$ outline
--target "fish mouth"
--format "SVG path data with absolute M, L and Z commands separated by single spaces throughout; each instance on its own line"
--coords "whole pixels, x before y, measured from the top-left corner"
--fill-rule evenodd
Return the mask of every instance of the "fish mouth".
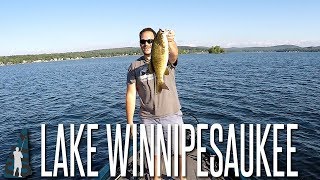
M 161 34 L 166 35 L 172 30 L 164 29 L 164 30 L 160 28 L 159 31 Z
M 162 30 L 164 29 L 159 29 L 159 31 L 163 34 L 165 34 L 169 32 L 170 31 L 166 29 Z

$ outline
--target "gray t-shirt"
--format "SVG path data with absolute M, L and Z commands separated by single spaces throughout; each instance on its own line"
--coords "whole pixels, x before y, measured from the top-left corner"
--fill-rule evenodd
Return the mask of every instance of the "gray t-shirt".
M 175 114 L 180 111 L 181 107 L 178 97 L 176 86 L 175 77 L 175 70 L 177 63 L 168 65 L 169 69 L 169 75 L 164 75 L 164 81 L 167 86 L 169 90 L 164 89 L 161 93 L 156 94 L 155 89 L 156 83 L 155 78 L 155 74 L 148 74 L 148 64 L 145 60 L 143 55 L 129 66 L 127 77 L 127 83 L 131 84 L 136 83 L 137 92 L 140 98 L 140 117 L 162 117 Z

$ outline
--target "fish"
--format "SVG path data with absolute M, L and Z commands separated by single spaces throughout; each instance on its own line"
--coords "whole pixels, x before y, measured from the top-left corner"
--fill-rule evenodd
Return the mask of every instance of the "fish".
M 167 67 L 169 56 L 169 47 L 168 43 L 167 34 L 171 31 L 167 30 L 163 30 L 159 29 L 153 42 L 151 52 L 151 61 L 149 64 L 149 68 L 150 72 L 154 72 L 156 77 L 156 93 L 160 93 L 164 89 L 169 90 L 168 86 L 165 84 L 164 79 L 164 75 L 169 75 L 169 72 Z

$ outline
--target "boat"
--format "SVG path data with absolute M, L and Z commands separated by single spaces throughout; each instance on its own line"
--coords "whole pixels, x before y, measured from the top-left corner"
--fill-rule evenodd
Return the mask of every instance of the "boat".
M 196 147 L 192 152 L 186 153 L 186 179 L 200 179 L 223 180 L 235 180 L 240 179 L 242 180 L 245 179 L 240 173 L 240 177 L 235 177 L 235 174 L 233 170 L 229 170 L 228 177 L 220 176 L 222 177 L 213 177 L 210 173 L 210 157 L 215 156 L 214 168 L 217 172 L 219 161 L 218 157 L 215 153 L 209 146 L 205 146 L 207 151 L 204 153 L 202 153 L 202 171 L 207 171 L 209 175 L 208 177 L 197 177 L 197 151 Z M 101 180 L 123 180 L 127 179 L 134 180 L 142 179 L 149 180 L 153 178 L 149 174 L 148 168 L 144 167 L 144 177 L 137 177 L 133 176 L 132 168 L 133 166 L 133 147 L 131 146 L 129 149 L 127 169 L 126 176 L 122 177 L 120 173 L 120 166 L 117 167 L 116 172 L 116 177 L 110 177 L 110 169 L 109 162 L 105 165 L 99 170 L 99 174 L 98 179 Z M 180 179 L 176 176 L 175 178 L 166 176 L 165 168 L 164 167 L 164 163 L 161 163 L 161 179 L 168 179 L 166 180 L 175 179 Z M 187 145 L 190 145 L 191 141 L 190 138 L 191 136 L 187 134 Z M 137 171 L 139 176 L 139 155 L 137 161 L 137 166 L 138 164 Z M 196 120 L 197 124 L 200 122 L 193 116 Z M 137 148 L 139 150 L 139 142 Z M 130 143 L 132 146 L 132 141 Z

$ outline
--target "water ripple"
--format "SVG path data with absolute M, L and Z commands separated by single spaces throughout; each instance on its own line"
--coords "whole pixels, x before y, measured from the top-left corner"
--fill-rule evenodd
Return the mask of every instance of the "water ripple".
M 293 145 L 298 149 L 293 158 L 293 167 L 299 170 L 299 178 L 314 179 L 318 177 L 318 171 L 315 166 L 320 160 L 320 142 L 320 125 L 318 121 L 320 116 L 320 88 L 320 53 L 230 53 L 221 55 L 204 54 L 200 55 L 180 55 L 176 74 L 177 86 L 183 109 L 185 121 L 191 122 L 195 121 L 189 114 L 195 115 L 201 123 L 220 123 L 226 129 L 230 123 L 239 124 L 295 123 L 299 124 L 299 129 L 293 132 Z M 8 151 L 16 140 L 19 130 L 23 128 L 29 128 L 31 163 L 34 174 L 32 178 L 37 179 L 40 175 L 41 124 L 45 123 L 47 127 L 46 156 L 48 165 L 47 169 L 53 169 L 53 165 L 56 136 L 58 124 L 64 124 L 68 148 L 70 128 L 68 124 L 75 124 L 77 130 L 80 124 L 99 124 L 99 129 L 93 133 L 93 145 L 97 146 L 97 152 L 93 157 L 93 169 L 98 171 L 107 161 L 107 150 L 105 124 L 125 123 L 125 107 L 126 69 L 133 60 L 138 58 L 129 56 L 104 59 L 39 63 L 0 67 L 0 107 L 1 138 L 0 169 L 2 169 L 8 155 Z M 81 156 L 86 157 L 86 134 L 85 131 L 79 147 Z M 280 156 L 278 165 L 282 166 L 286 164 L 286 157 Z M 204 142 L 208 143 L 209 133 L 204 133 Z M 285 143 L 285 136 L 281 135 L 279 142 Z M 86 166 L 86 158 L 83 158 L 83 165 Z M 272 143 L 265 146 L 270 150 Z M 135 122 L 140 121 L 137 116 Z M 220 148 L 225 151 L 225 146 Z

